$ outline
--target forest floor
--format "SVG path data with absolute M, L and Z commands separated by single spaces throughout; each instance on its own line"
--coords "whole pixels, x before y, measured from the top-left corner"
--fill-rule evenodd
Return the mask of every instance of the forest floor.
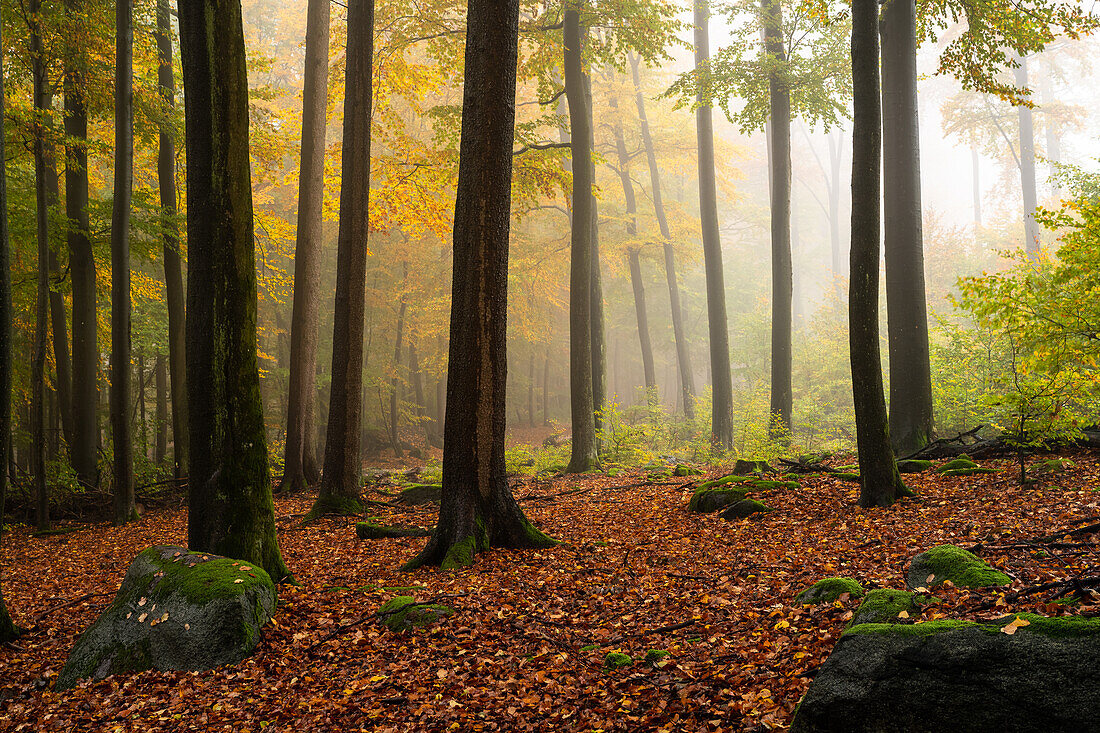
M 1020 609 L 1053 615 L 1071 612 L 1044 593 L 1014 594 L 1017 590 L 1096 569 L 1094 535 L 1077 533 L 1068 549 L 1039 553 L 1012 543 L 1100 521 L 1100 456 L 1076 454 L 1074 467 L 1024 489 L 1011 461 L 987 461 L 998 473 L 950 479 L 927 473 L 905 477 L 921 496 L 886 510 L 857 508 L 857 484 L 822 475 L 803 479 L 801 489 L 752 493 L 776 510 L 759 519 L 732 522 L 684 510 L 692 486 L 706 477 L 671 478 L 648 484 L 642 475 L 517 479 L 514 491 L 531 519 L 563 544 L 542 551 L 492 551 L 461 572 L 397 571 L 425 539 L 357 541 L 352 519 L 331 517 L 303 527 L 312 494 L 276 499 L 276 515 L 282 551 L 300 586 L 281 586 L 278 610 L 253 656 L 239 665 L 201 673 L 151 671 L 54 692 L 52 686 L 78 634 L 110 603 L 131 558 L 147 545 L 185 543 L 185 508 L 153 508 L 135 526 L 83 525 L 71 534 L 37 539 L 23 526 L 6 535 L 0 555 L 4 593 L 16 622 L 30 631 L 0 651 L 0 729 L 19 731 L 82 730 L 383 731 L 602 731 L 769 730 L 787 727 L 795 705 L 845 627 L 856 599 L 820 606 L 796 605 L 795 594 L 823 576 L 850 576 L 869 587 L 903 588 L 909 558 L 946 541 L 970 548 L 1015 579 L 1014 589 L 974 591 L 937 587 L 941 602 L 926 608 L 923 619 L 994 617 Z M 391 633 L 375 621 L 376 608 L 396 594 L 446 603 L 458 612 L 442 625 L 409 633 Z M 371 505 L 369 513 L 395 523 L 432 526 L 436 510 Z M 612 650 L 629 654 L 637 663 L 616 671 L 603 669 L 605 655 Z M 660 666 L 640 661 L 650 648 L 671 652 Z M 1072 612 L 1099 613 L 1096 599 Z

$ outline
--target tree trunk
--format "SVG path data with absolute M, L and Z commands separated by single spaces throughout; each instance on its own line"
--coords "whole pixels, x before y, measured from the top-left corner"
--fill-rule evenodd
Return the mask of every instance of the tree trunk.
M 130 416 L 131 384 L 132 371 L 130 335 L 131 329 L 130 256 L 129 237 L 132 179 L 133 141 L 133 51 L 132 0 L 116 0 L 115 127 L 114 187 L 111 238 L 112 290 L 111 331 L 112 340 L 111 363 L 110 404 L 114 462 L 113 491 L 114 525 L 119 526 L 138 518 L 135 506 L 133 464 L 133 445 Z
M 732 388 L 722 255 L 717 209 L 712 118 L 712 107 L 700 94 L 698 101 L 700 105 L 696 111 L 700 207 L 707 294 L 712 386 L 712 442 L 726 449 L 731 448 L 733 443 L 732 408 Z M 695 68 L 699 69 L 709 65 L 709 9 L 707 0 L 696 0 L 694 7 Z
M 418 420 L 424 431 L 426 443 L 430 446 L 435 446 L 440 442 L 436 436 L 432 420 L 428 417 L 426 399 L 423 383 L 423 377 L 420 367 L 418 355 L 414 341 L 410 338 L 408 348 L 409 367 Z
M 260 564 L 276 582 L 289 575 L 277 544 L 257 358 L 257 296 L 248 137 L 248 90 L 241 9 L 238 0 L 191 0 L 179 6 L 180 40 L 184 79 L 188 173 L 188 226 L 187 381 L 191 442 L 188 529 L 190 547 Z
M 1023 198 L 1025 231 L 1025 251 L 1030 256 L 1037 256 L 1041 247 L 1039 225 L 1035 218 L 1035 213 L 1038 206 L 1035 165 L 1034 134 L 1033 114 L 1031 108 L 1021 104 L 1018 108 L 1019 127 L 1020 163 L 1021 185 Z M 1014 69 L 1015 83 L 1020 90 L 1028 89 L 1028 66 L 1026 57 L 1016 56 L 1018 66 Z
M 890 380 L 889 418 L 891 439 L 896 453 L 907 454 L 919 449 L 933 438 L 933 412 L 923 252 L 916 55 L 916 9 L 914 0 L 887 0 L 882 9 L 880 28 L 881 46 L 886 286 Z
M 591 339 L 594 427 L 596 439 L 597 454 L 602 448 L 604 413 L 607 402 L 607 387 L 606 324 L 602 291 L 602 274 L 599 244 L 598 203 L 594 191 L 590 194 L 591 202 L 590 220 L 591 224 L 591 246 L 592 258 L 590 291 L 592 324 L 591 329 Z M 584 73 L 585 102 L 590 143 L 592 147 L 588 156 L 592 184 L 595 185 L 595 160 L 591 153 L 594 149 L 594 124 L 590 74 Z M 582 49 L 584 41 L 582 37 Z
M 160 120 L 158 158 L 158 181 L 162 213 L 164 270 L 168 316 L 169 369 L 171 380 L 173 454 L 176 479 L 184 477 L 189 461 L 189 432 L 187 414 L 185 335 L 185 296 L 177 221 L 177 198 L 175 174 L 175 144 L 173 128 L 166 116 Z M 162 101 L 166 111 L 174 107 L 174 90 L 173 57 L 169 0 L 157 0 L 157 12 L 158 80 Z
M 535 428 L 535 415 L 536 411 L 535 404 L 535 396 L 536 378 L 534 350 L 533 347 L 529 356 L 528 375 L 528 389 L 527 399 L 528 427 Z
M 167 414 L 168 402 L 168 377 L 165 358 L 163 354 L 158 353 L 154 364 L 156 388 L 156 427 L 154 457 L 154 463 L 158 466 L 163 465 L 167 451 L 168 418 Z
M 369 226 L 370 171 L 374 0 L 353 0 L 348 4 L 344 115 L 336 291 L 335 295 L 331 385 L 323 470 L 319 495 L 310 513 L 314 515 L 326 512 L 354 514 L 363 509 L 359 497 L 361 469 L 361 413 L 364 331 L 365 289 Z
M 1060 136 L 1057 124 L 1052 114 L 1046 114 L 1044 122 L 1046 144 L 1045 157 L 1048 163 L 1052 197 L 1056 201 L 1060 200 L 1062 192 L 1058 177 L 1061 158 Z M 1042 94 L 1042 104 L 1048 105 L 1056 102 L 1052 88 L 1052 61 L 1048 59 L 1041 65 L 1042 71 L 1040 82 Z
M 389 421 L 391 445 L 396 457 L 402 457 L 398 428 L 400 394 L 399 396 L 401 356 L 405 318 L 407 311 L 407 300 L 404 290 L 408 274 L 408 263 L 403 261 L 402 291 L 397 319 L 393 365 L 393 375 L 391 379 L 389 414 Z
M 148 437 L 147 428 L 146 397 L 145 393 L 146 385 L 144 355 L 139 353 L 136 360 L 137 388 L 136 403 L 138 414 L 139 436 L 139 442 L 141 453 L 148 460 Z
M 792 402 L 792 325 L 793 277 L 790 233 L 791 219 L 791 166 L 790 149 L 791 113 L 790 90 L 774 69 L 769 78 L 770 166 L 772 303 L 771 344 L 771 389 L 769 435 L 789 439 L 791 428 Z M 787 61 L 783 41 L 782 10 L 780 0 L 761 0 L 766 51 L 777 65 Z
M 550 359 L 548 354 L 544 362 L 542 388 L 542 402 L 543 420 L 542 424 L 545 426 L 549 425 L 549 405 L 548 401 L 550 369 Z
M 95 263 L 89 237 L 87 145 L 87 113 L 85 95 L 84 69 L 87 62 L 82 47 L 74 44 L 67 48 L 64 92 L 66 147 L 66 212 L 71 227 L 67 236 L 73 309 L 72 386 L 73 437 L 70 446 L 72 466 L 80 483 L 87 487 L 95 487 L 98 483 L 96 453 L 98 437 L 97 410 L 98 397 L 97 378 L 99 359 L 96 330 L 96 282 Z M 65 0 L 65 11 L 70 22 L 84 25 L 84 0 Z
M 982 216 L 981 193 L 980 180 L 979 175 L 980 169 L 979 165 L 980 159 L 977 148 L 972 146 L 971 151 L 972 177 L 972 195 L 973 217 L 976 231 L 982 229 Z
M 49 206 L 46 173 L 44 120 L 39 117 L 35 122 L 33 149 L 35 172 L 37 253 L 35 329 L 31 370 L 31 432 L 32 466 L 36 503 L 36 524 L 39 531 L 49 530 L 50 524 L 45 462 L 46 446 L 45 385 L 45 368 L 48 333 L 49 270 Z M 47 83 L 41 31 L 38 21 L 41 11 L 39 0 L 32 0 L 30 7 L 32 68 L 34 105 L 37 111 L 43 108 Z
M 571 456 L 567 471 L 575 473 L 586 472 L 599 465 L 594 412 L 592 330 L 592 291 L 594 254 L 591 223 L 593 214 L 591 149 L 592 137 L 582 64 L 582 31 L 579 18 L 579 0 L 568 0 L 564 14 L 564 70 L 565 94 L 569 111 L 573 178 L 570 275 L 570 381 L 572 440 Z
M 651 183 L 651 194 L 655 212 L 662 238 L 666 277 L 669 293 L 674 337 L 680 376 L 680 389 L 686 417 L 690 420 L 694 420 L 694 399 L 695 393 L 694 378 L 684 329 L 679 286 L 676 273 L 675 258 L 670 231 L 663 204 L 659 170 L 657 166 L 655 151 L 646 113 L 644 98 L 641 89 L 638 58 L 630 53 L 630 60 L 641 134 L 646 153 Z
M 843 136 L 838 134 L 835 142 L 831 134 L 829 138 L 830 167 L 831 173 L 829 185 L 830 247 L 832 262 L 834 287 L 839 297 L 840 291 L 840 284 L 839 277 L 844 273 L 841 238 L 840 233 L 840 202 L 841 190 L 840 177 L 842 168 L 843 146 Z
M 896 500 L 902 487 L 891 447 L 880 361 L 878 319 L 880 240 L 881 118 L 879 77 L 878 0 L 853 0 L 852 62 L 854 97 L 851 264 L 849 305 L 850 353 L 861 487 L 860 506 L 889 506 Z
M 309 0 L 307 7 L 306 52 L 303 87 L 302 139 L 295 258 L 289 375 L 288 414 L 284 469 L 280 490 L 294 490 L 316 484 L 319 476 L 314 440 L 315 410 L 315 376 L 321 276 L 322 234 L 322 208 L 324 177 L 330 9 L 328 0 Z
M 3 531 L 4 504 L 7 493 L 11 448 L 12 327 L 13 315 L 11 292 L 11 278 L 8 215 L 8 204 L 6 192 L 6 160 L 3 135 L 0 135 L 0 468 L 0 537 Z M 13 624 L 0 587 L 0 643 L 11 640 L 22 631 Z M 0 120 L 4 119 L 5 104 L 2 61 L 0 53 Z
M 507 302 L 508 240 L 518 29 L 518 0 L 469 0 L 459 173 L 455 212 L 453 278 L 447 403 L 465 407 L 447 411 L 445 428 L 442 499 L 437 527 L 424 550 L 406 568 L 435 563 L 449 568 L 472 564 L 474 554 L 494 547 L 547 547 L 555 542 L 530 524 L 511 494 L 505 470 Z

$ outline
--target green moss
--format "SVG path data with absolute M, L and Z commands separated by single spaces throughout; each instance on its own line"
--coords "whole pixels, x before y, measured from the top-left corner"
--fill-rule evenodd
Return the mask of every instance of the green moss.
M 917 637 L 926 637 L 939 633 L 968 628 L 976 628 L 989 633 L 1001 633 L 1001 629 L 1019 618 L 1029 622 L 1027 626 L 1019 626 L 1015 634 L 1037 634 L 1053 638 L 1070 638 L 1093 637 L 1100 635 L 1100 618 L 1086 618 L 1074 616 L 1051 618 L 1028 613 L 1010 615 L 988 622 L 976 622 L 960 620 L 944 619 L 908 625 L 877 623 L 860 624 L 848 630 L 845 635 L 888 633 Z
M 633 664 L 633 660 L 629 655 L 619 652 L 610 652 L 605 656 L 604 665 L 605 668 L 613 671 Z
M 246 562 L 195 552 L 183 553 L 175 557 L 163 558 L 156 547 L 145 550 L 141 553 L 146 559 L 164 573 L 155 587 L 155 592 L 162 596 L 179 592 L 190 604 L 203 605 L 213 599 L 243 595 L 259 584 L 275 588 L 270 576 L 260 567 Z
M 976 474 L 991 474 L 996 472 L 993 468 L 977 467 L 973 468 L 966 468 L 943 470 L 939 471 L 941 475 L 955 477 L 968 476 Z
M 476 543 L 475 538 L 471 535 L 452 545 L 449 549 L 441 564 L 441 569 L 446 570 L 453 570 L 467 567 L 472 565 L 476 547 Z
M 313 521 L 324 515 L 352 516 L 361 513 L 364 508 L 362 503 L 358 497 L 322 493 L 315 501 L 312 507 L 303 520 L 303 524 Z
M 841 480 L 858 482 L 861 478 L 859 473 L 851 472 L 840 472 L 832 474 L 832 475 Z
M 917 624 L 908 625 L 891 623 L 869 623 L 857 625 L 846 631 L 843 635 L 880 634 L 893 634 L 916 637 L 925 637 L 948 631 L 965 628 L 977 627 L 980 625 L 973 622 L 947 619 L 941 619 Z
M 929 460 L 908 459 L 910 460 L 901 460 L 897 461 L 897 466 L 899 473 L 918 473 L 929 470 L 933 466 L 933 462 Z
M 958 457 L 940 466 L 936 471 L 942 473 L 949 471 L 964 469 L 969 469 L 978 468 L 979 464 L 974 461 L 966 454 L 963 454 Z
M 1074 462 L 1068 459 L 1060 458 L 1055 458 L 1039 462 L 1032 467 L 1032 470 L 1051 472 L 1060 472 L 1077 466 Z
M 759 474 L 772 472 L 772 469 L 766 460 L 746 459 L 738 459 L 735 464 L 732 472 L 737 475 L 745 475 L 754 473 Z
M 740 484 L 755 480 L 755 477 L 749 476 L 727 475 L 727 476 L 702 483 L 697 487 L 697 491 L 717 488 L 732 483 Z
M 720 515 L 723 519 L 729 520 L 744 519 L 756 514 L 771 512 L 773 509 L 760 502 L 750 499 L 743 499 L 726 508 Z
M 925 596 L 903 591 L 887 589 L 873 589 L 866 594 L 850 622 L 849 627 L 870 623 L 913 623 L 913 619 L 907 619 L 899 616 L 903 611 L 913 616 L 919 613 L 921 609 L 921 604 L 927 600 Z
M 797 489 L 801 485 L 796 481 L 766 480 L 756 480 L 751 483 L 752 488 L 757 488 L 762 490 L 775 489 Z
M 828 577 L 818 581 L 798 594 L 794 600 L 798 603 L 808 604 L 821 603 L 830 603 L 838 599 L 842 594 L 847 593 L 854 598 L 860 598 L 865 594 L 861 585 L 853 579 L 840 577 Z
M 394 632 L 423 627 L 434 623 L 445 617 L 453 614 L 455 609 L 437 604 L 418 604 L 412 596 L 396 596 L 385 603 L 379 608 L 376 614 L 387 628 Z
M 651 664 L 656 664 L 669 657 L 670 653 L 666 650 L 650 649 L 645 653 L 644 661 Z
M 677 464 L 673 472 L 674 476 L 681 477 L 702 475 L 702 470 L 693 466 L 685 464 Z
M 525 520 L 524 523 L 524 528 L 526 535 L 527 547 L 538 549 L 552 547 L 560 544 L 558 540 L 544 533 L 530 522 Z
M 996 570 L 972 553 L 953 545 L 939 545 L 915 557 L 911 574 L 932 575 L 931 581 L 924 577 L 910 577 L 909 582 L 910 587 L 940 583 L 947 580 L 960 587 L 987 587 L 1011 584 L 1011 578 Z
M 600 644 L 589 644 L 579 648 L 579 651 L 584 652 L 592 651 L 600 649 Z

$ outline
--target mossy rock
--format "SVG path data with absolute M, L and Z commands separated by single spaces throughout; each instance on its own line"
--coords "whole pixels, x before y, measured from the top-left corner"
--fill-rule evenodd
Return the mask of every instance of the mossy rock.
M 148 669 L 200 671 L 238 662 L 249 656 L 259 640 L 261 629 L 271 618 L 276 606 L 275 586 L 266 571 L 250 563 L 174 546 L 153 546 L 136 555 L 111 606 L 81 635 L 58 678 L 56 688 L 60 690 L 71 688 L 82 678 L 102 679 L 110 675 L 136 672 Z
M 906 591 L 887 589 L 875 589 L 867 592 L 849 624 L 849 628 L 860 624 L 877 623 L 894 624 L 901 623 L 913 624 L 922 609 L 922 604 L 929 599 L 925 596 Z M 903 612 L 908 616 L 901 616 Z
M 783 489 L 790 490 L 797 489 L 801 486 L 797 481 L 787 480 L 772 480 L 757 479 L 747 483 L 753 488 L 762 490 L 779 489 Z
M 747 492 L 743 489 L 699 489 L 694 492 L 688 504 L 688 511 L 698 513 L 712 513 L 722 509 L 745 499 Z
M 723 477 L 702 483 L 697 488 L 697 490 L 703 490 L 716 488 L 732 484 L 742 484 L 749 483 L 755 480 L 755 477 L 740 476 L 731 474 Z
M 791 725 L 791 733 L 813 733 L 829 731 L 958 731 L 962 732 L 1013 731 L 1017 733 L 1067 733 L 1100 729 L 1100 619 L 1073 617 L 1047 618 L 1021 613 L 990 622 L 943 620 L 914 624 L 861 624 L 845 632 L 817 673 L 797 709 Z M 1011 623 L 1013 633 L 1003 633 Z
M 434 624 L 446 617 L 454 614 L 454 609 L 443 605 L 435 604 L 420 604 L 411 596 L 396 596 L 382 605 L 376 613 L 383 625 L 387 627 L 390 631 L 399 632 L 427 626 Z
M 974 468 L 967 468 L 944 470 L 940 471 L 941 476 L 958 477 L 968 476 L 978 474 L 990 474 L 995 473 L 995 470 L 991 468 L 981 467 L 976 467 Z
M 645 662 L 653 665 L 657 665 L 671 655 L 667 650 L 648 649 L 644 657 Z
M 1061 472 L 1077 466 L 1072 460 L 1061 458 L 1055 458 L 1038 462 L 1031 467 L 1031 470 L 1041 472 Z
M 416 506 L 425 505 L 433 503 L 438 504 L 441 502 L 441 493 L 442 489 L 441 484 L 412 484 L 401 491 L 395 500 L 400 503 Z
M 629 655 L 619 652 L 610 652 L 605 656 L 604 665 L 605 669 L 613 671 L 633 664 L 633 660 Z
M 677 477 L 682 477 L 702 475 L 703 471 L 697 467 L 686 464 L 677 464 L 672 474 Z
M 864 591 L 861 585 L 853 579 L 841 577 L 828 577 L 818 581 L 798 594 L 795 599 L 795 603 L 811 604 L 831 603 L 839 599 L 842 594 L 847 593 L 853 598 L 860 598 L 864 596 Z
M 906 460 L 901 460 L 897 461 L 897 466 L 899 473 L 920 473 L 928 470 L 932 468 L 934 464 L 929 460 L 910 459 Z
M 978 468 L 979 464 L 974 461 L 966 454 L 963 454 L 958 457 L 942 465 L 935 470 L 939 473 L 944 473 L 948 471 L 953 471 L 963 469 L 971 469 Z
M 732 473 L 736 475 L 744 476 L 754 474 L 760 474 L 769 473 L 773 471 L 769 464 L 765 460 L 743 459 L 738 459 L 735 463 Z
M 838 472 L 831 474 L 835 477 L 841 480 L 847 481 L 858 482 L 862 479 L 859 473 L 851 472 Z
M 750 499 L 742 499 L 724 509 L 720 514 L 721 518 L 730 521 L 738 519 L 744 519 L 757 514 L 767 513 L 773 511 L 773 509 L 757 501 Z
M 995 569 L 972 553 L 954 545 L 947 544 L 934 547 L 913 557 L 907 576 L 907 584 L 910 589 L 938 585 L 948 580 L 958 587 L 980 588 L 1007 585 L 1011 583 L 1011 578 Z
M 409 537 L 430 537 L 433 532 L 421 528 L 389 526 L 371 522 L 357 522 L 356 527 L 356 533 L 359 539 L 366 540 Z

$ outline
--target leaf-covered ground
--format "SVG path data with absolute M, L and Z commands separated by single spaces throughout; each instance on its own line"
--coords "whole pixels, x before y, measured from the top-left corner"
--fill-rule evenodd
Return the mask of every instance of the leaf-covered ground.
M 945 479 L 929 473 L 906 477 L 921 497 L 884 511 L 856 508 L 857 485 L 822 475 L 803 479 L 801 488 L 753 493 L 776 510 L 760 519 L 732 522 L 684 511 L 690 487 L 706 477 L 671 478 L 649 485 L 642 476 L 518 479 L 514 491 L 533 520 L 564 543 L 550 551 L 494 551 L 463 572 L 397 571 L 424 539 L 357 541 L 351 520 L 336 517 L 301 526 L 313 496 L 276 499 L 276 514 L 283 553 L 301 585 L 280 588 L 280 607 L 252 658 L 237 666 L 204 673 L 153 672 L 89 683 L 61 695 L 52 686 L 77 635 L 109 604 L 131 558 L 147 545 L 185 543 L 185 509 L 154 509 L 134 526 L 84 525 L 72 534 L 35 539 L 25 527 L 5 536 L 0 556 L 4 592 L 17 623 L 31 629 L 13 645 L 0 648 L 0 729 L 24 731 L 77 730 L 605 731 L 765 730 L 785 727 L 801 694 L 843 630 L 857 601 L 848 598 L 820 608 L 794 604 L 795 593 L 822 576 L 849 575 L 868 587 L 902 587 L 909 557 L 946 541 L 971 548 L 1016 579 L 1013 589 L 977 592 L 937 589 L 942 602 L 926 609 L 923 617 L 990 617 L 1024 609 L 1050 615 L 1071 612 L 1050 599 L 1060 589 L 1018 593 L 1037 585 L 1095 573 L 1093 535 L 1079 531 L 1039 551 L 1015 542 L 1089 524 L 1099 513 L 1100 463 L 1095 456 L 1075 455 L 1075 467 L 1023 489 L 1011 461 L 991 461 L 997 474 Z M 378 624 L 372 613 L 395 594 L 440 600 L 458 610 L 448 623 L 413 633 L 392 633 Z M 373 504 L 370 513 L 396 523 L 431 526 L 432 509 L 403 509 Z M 614 672 L 603 668 L 609 651 L 628 653 L 637 662 Z M 640 661 L 650 648 L 670 652 L 661 664 Z M 1088 602 L 1072 612 L 1100 611 Z

